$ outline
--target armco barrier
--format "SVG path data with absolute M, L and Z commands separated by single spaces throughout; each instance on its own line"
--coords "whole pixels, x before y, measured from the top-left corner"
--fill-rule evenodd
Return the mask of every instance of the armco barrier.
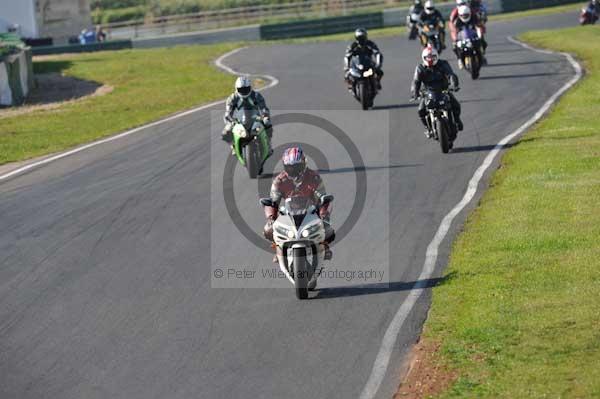
M 502 0 L 502 12 L 509 12 L 527 10 L 537 8 L 548 7 L 567 4 L 578 3 L 582 3 L 582 1 L 572 0 Z
M 68 53 L 76 53 L 100 51 L 113 50 L 130 49 L 132 48 L 132 44 L 131 40 L 123 40 L 121 41 L 111 41 L 87 44 L 83 45 L 79 44 L 66 45 L 62 46 L 41 46 L 32 48 L 33 55 L 50 55 Z
M 34 83 L 33 78 L 33 72 L 31 52 L 28 48 L 6 57 L 0 63 L 0 106 L 6 106 L 19 105 L 23 103 L 27 95 L 32 88 Z
M 337 17 L 277 24 L 260 25 L 260 36 L 262 40 L 271 40 L 291 38 L 324 35 L 351 31 L 358 27 L 363 27 L 367 29 L 379 28 L 383 27 L 383 12 L 375 13 Z

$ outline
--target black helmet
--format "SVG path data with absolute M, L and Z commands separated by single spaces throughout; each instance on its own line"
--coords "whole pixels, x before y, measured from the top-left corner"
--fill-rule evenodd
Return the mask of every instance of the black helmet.
M 414 4 L 417 5 L 422 5 L 422 0 L 414 0 Z
M 358 42 L 358 43 L 362 45 L 366 42 L 368 37 L 366 29 L 362 28 L 358 28 L 355 32 L 355 38 Z

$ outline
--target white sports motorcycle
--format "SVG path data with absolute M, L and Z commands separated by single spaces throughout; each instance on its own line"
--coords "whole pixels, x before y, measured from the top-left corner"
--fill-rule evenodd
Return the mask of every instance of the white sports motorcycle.
M 287 198 L 279 208 L 279 215 L 273 224 L 273 236 L 275 243 L 280 250 L 277 256 L 280 269 L 294 286 L 297 299 L 308 299 L 308 290 L 313 290 L 316 286 L 318 275 L 317 271 L 324 257 L 325 224 L 319 216 L 319 208 L 328 204 L 333 201 L 333 195 L 323 195 L 319 207 L 315 206 L 309 198 L 301 197 L 295 197 Z M 275 206 L 271 198 L 261 198 L 260 203 L 264 206 Z

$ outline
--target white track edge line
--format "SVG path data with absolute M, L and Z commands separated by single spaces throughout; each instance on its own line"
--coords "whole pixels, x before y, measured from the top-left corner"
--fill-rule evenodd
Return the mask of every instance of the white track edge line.
M 23 166 L 0 176 L 0 182 L 30 170 L 78 153 L 99 145 L 114 141 L 128 136 L 146 129 L 160 125 L 197 112 L 202 111 L 223 103 L 226 100 L 219 100 L 185 111 L 176 114 L 132 129 L 106 138 L 95 141 L 35 162 Z M 242 75 L 243 73 L 236 71 L 223 63 L 226 58 L 248 47 L 239 47 L 222 55 L 214 62 L 217 67 L 233 75 Z M 256 91 L 266 90 L 279 84 L 279 80 L 274 77 L 267 75 L 248 75 L 267 79 L 270 83 Z
M 563 86 L 528 120 L 515 131 L 503 138 L 490 152 L 476 171 L 469 182 L 468 187 L 462 199 L 443 219 L 433 239 L 428 246 L 426 252 L 426 257 L 421 274 L 392 320 L 385 333 L 370 375 L 359 399 L 371 399 L 375 397 L 385 376 L 397 337 L 406 319 L 423 292 L 426 285 L 425 281 L 433 275 L 437 260 L 439 247 L 446 236 L 454 219 L 471 201 L 477 192 L 479 184 L 485 173 L 504 146 L 521 134 L 542 118 L 561 96 L 581 79 L 583 73 L 581 65 L 569 54 L 534 48 L 509 36 L 508 40 L 529 50 L 546 54 L 560 54 L 567 59 L 575 71 L 575 76 Z

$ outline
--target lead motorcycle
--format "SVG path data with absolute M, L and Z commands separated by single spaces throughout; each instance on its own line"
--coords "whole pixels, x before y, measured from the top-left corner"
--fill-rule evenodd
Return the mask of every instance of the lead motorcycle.
M 265 162 L 271 154 L 269 139 L 266 132 L 266 127 L 262 116 L 255 108 L 240 108 L 234 112 L 233 119 L 233 140 L 232 149 L 239 162 L 247 169 L 249 177 L 253 179 L 257 178 L 262 172 L 263 166 Z
M 483 63 L 483 57 L 480 37 L 477 31 L 469 27 L 465 27 L 458 33 L 456 45 L 457 46 L 459 55 L 463 63 L 465 69 L 470 73 L 473 80 L 479 79 L 481 67 Z
M 444 154 L 448 153 L 453 148 L 453 143 L 457 136 L 458 130 L 451 107 L 451 103 L 448 89 L 443 91 L 427 91 L 421 95 L 425 100 L 425 104 L 427 112 L 427 122 L 429 131 L 432 132 L 432 139 L 437 140 L 440 144 L 441 149 Z
M 273 237 L 276 245 L 279 249 L 277 256 L 280 269 L 290 282 L 294 285 L 296 297 L 300 299 L 307 299 L 309 290 L 316 288 L 319 267 L 324 260 L 324 253 L 325 227 L 324 222 L 319 216 L 319 208 L 333 202 L 333 195 L 324 195 L 319 205 L 315 206 L 310 198 L 302 197 L 288 197 L 278 209 L 279 214 L 273 225 Z M 270 198 L 262 198 L 260 202 L 262 206 L 276 206 Z
M 373 106 L 375 97 L 378 93 L 376 67 L 371 57 L 363 54 L 352 56 L 350 63 L 349 78 L 352 83 L 352 91 L 354 96 L 361 104 L 363 110 L 367 110 Z

